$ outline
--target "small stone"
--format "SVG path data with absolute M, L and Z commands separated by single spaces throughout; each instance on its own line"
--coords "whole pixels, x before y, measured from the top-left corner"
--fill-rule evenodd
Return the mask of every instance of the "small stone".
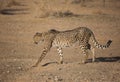
M 22 69 L 22 67 L 18 67 L 18 69 Z
M 82 72 L 79 72 L 79 74 L 82 74 Z
M 54 80 L 57 81 L 62 81 L 64 79 L 62 79 L 57 76 L 55 76 Z
M 62 68 L 58 68 L 58 70 L 62 70 Z
M 13 59 L 15 61 L 18 59 Z
M 58 81 L 58 76 L 55 76 L 54 80 L 57 81 Z
M 9 69 L 7 72 L 8 73 L 10 73 Z
M 48 77 L 49 80 L 52 80 L 50 79 L 52 78 Z
M 10 67 L 10 65 L 6 65 L 6 67 Z

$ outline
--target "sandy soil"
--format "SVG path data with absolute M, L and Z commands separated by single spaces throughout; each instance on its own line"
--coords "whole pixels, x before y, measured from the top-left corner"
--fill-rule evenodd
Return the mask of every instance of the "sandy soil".
M 40 2 L 36 0 L 34 0 L 34 5 L 32 1 L 33 0 L 21 0 L 21 2 L 19 1 L 20 4 L 9 6 L 4 8 L 3 10 L 7 9 L 10 10 L 10 13 L 6 13 L 0 14 L 0 82 L 120 82 L 120 43 L 119 45 L 120 39 L 120 14 L 118 5 L 116 4 L 116 7 L 110 7 L 115 4 L 113 4 L 107 5 L 106 8 L 99 6 L 94 5 L 94 6 L 87 3 L 86 2 L 86 6 L 82 7 L 78 4 L 71 4 L 70 1 L 64 0 L 66 1 L 62 0 L 61 1 L 55 0 L 52 2 L 48 1 L 50 0 L 44 0 L 47 2 L 41 2 L 45 4 L 38 3 Z M 81 54 L 79 49 L 75 47 L 68 48 L 64 49 L 64 64 L 56 64 L 58 63 L 55 63 L 59 61 L 59 57 L 55 48 L 52 48 L 51 50 L 43 60 L 38 67 L 34 68 L 30 67 L 35 64 L 42 51 L 44 45 L 43 44 L 39 44 L 37 45 L 33 44 L 33 35 L 37 32 L 43 32 L 49 30 L 49 29 L 66 30 L 75 28 L 80 26 L 84 26 L 90 28 L 94 33 L 99 43 L 104 44 L 110 39 L 113 41 L 109 49 L 103 50 L 95 49 L 96 58 L 96 62 L 92 63 L 91 60 L 91 55 L 89 55 L 88 63 L 86 64 L 80 64 L 82 58 L 82 54 Z M 67 11 L 68 13 L 68 9 L 73 14 L 62 16 L 64 15 L 59 15 L 59 12 L 63 12 L 62 14 Z M 42 7 L 39 5 L 47 5 L 47 7 Z M 11 14 L 14 9 L 14 14 Z M 16 8 L 19 11 L 15 11 Z M 22 11 L 18 9 L 23 9 Z M 24 9 L 28 9 L 29 10 L 24 10 Z M 57 12 L 57 14 L 53 13 Z M 43 10 L 40 9 L 43 8 Z M 91 54 L 91 52 L 88 53 Z

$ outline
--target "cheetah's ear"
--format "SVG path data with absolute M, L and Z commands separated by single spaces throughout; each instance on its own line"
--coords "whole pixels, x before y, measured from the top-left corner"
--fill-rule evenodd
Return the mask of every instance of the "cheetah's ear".
M 36 35 L 41 36 L 42 34 L 43 33 L 36 32 L 35 36 Z
M 55 30 L 56 29 L 52 29 L 48 30 L 48 32 L 54 32 Z
M 51 29 L 48 31 L 53 33 L 60 32 L 55 29 Z
M 50 31 L 57 31 L 54 29 L 50 29 Z
M 41 34 L 38 32 L 36 32 L 36 35 Z

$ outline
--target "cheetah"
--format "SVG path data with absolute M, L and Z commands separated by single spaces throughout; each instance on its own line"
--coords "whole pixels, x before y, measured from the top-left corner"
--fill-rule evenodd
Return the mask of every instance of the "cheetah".
M 79 27 L 71 30 L 61 31 L 60 31 L 53 29 L 51 29 L 46 32 L 40 33 L 38 32 L 34 35 L 33 40 L 35 44 L 37 44 L 43 42 L 44 42 L 45 46 L 44 44 L 44 48 L 40 57 L 36 63 L 37 64 L 33 65 L 33 67 L 37 67 L 38 65 L 46 55 L 48 52 L 49 50 L 50 52 L 51 47 L 56 47 L 59 55 L 60 57 L 60 62 L 58 62 L 62 64 L 63 62 L 63 53 L 62 49 L 68 47 L 70 47 L 76 44 L 77 44 L 80 49 L 82 50 L 82 54 L 84 55 L 84 59 L 83 59 L 82 63 L 86 63 L 87 57 L 88 59 L 88 55 L 87 51 L 90 50 L 92 51 L 92 60 L 94 63 L 95 59 L 94 48 L 97 47 L 95 48 L 103 49 L 108 48 L 112 42 L 111 40 L 107 40 L 109 41 L 105 44 L 107 45 L 103 45 L 99 44 L 95 38 L 94 34 L 89 28 L 85 27 Z M 93 46 L 91 46 L 91 43 L 90 45 L 89 40 L 91 40 L 93 44 Z

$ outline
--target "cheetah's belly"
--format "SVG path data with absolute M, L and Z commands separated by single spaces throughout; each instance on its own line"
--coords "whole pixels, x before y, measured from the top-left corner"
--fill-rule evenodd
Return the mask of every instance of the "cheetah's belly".
M 52 45 L 54 47 L 69 47 L 71 45 L 67 42 L 58 42 L 54 41 Z
M 55 47 L 62 47 L 62 48 L 74 46 L 78 46 L 79 42 L 78 44 L 78 41 L 74 42 L 64 41 L 55 41 L 57 40 L 53 41 L 52 46 Z

